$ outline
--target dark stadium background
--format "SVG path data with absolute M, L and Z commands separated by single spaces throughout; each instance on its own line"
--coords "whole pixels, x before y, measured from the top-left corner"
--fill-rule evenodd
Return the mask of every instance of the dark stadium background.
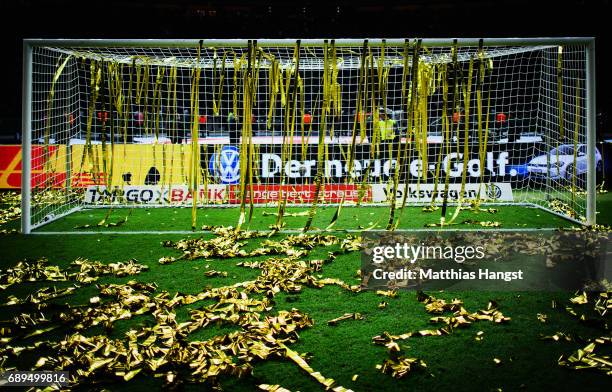
M 547 36 L 595 36 L 597 40 L 597 84 L 598 132 L 600 139 L 612 136 L 610 85 L 610 22 L 604 19 L 612 14 L 609 0 L 536 1 L 532 0 L 503 0 L 493 1 L 471 0 L 457 2 L 434 0 L 378 1 L 327 1 L 322 4 L 312 1 L 236 1 L 154 0 L 146 1 L 124 0 L 86 1 L 64 0 L 48 1 L 32 0 L 0 1 L 0 28 L 2 32 L 2 59 L 0 63 L 1 90 L 0 99 L 0 144 L 17 143 L 21 126 L 21 52 L 22 38 L 265 38 L 422 37 L 524 37 Z

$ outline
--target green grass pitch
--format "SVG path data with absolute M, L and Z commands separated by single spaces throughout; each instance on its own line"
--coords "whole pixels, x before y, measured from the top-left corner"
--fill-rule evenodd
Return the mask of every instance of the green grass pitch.
M 380 372 L 375 367 L 389 357 L 386 347 L 372 344 L 372 337 L 387 331 L 392 334 L 432 328 L 422 303 L 418 302 L 414 292 L 401 291 L 397 298 L 384 298 L 371 291 L 354 293 L 335 286 L 326 286 L 320 289 L 305 287 L 297 294 L 280 293 L 275 296 L 271 313 L 296 308 L 310 316 L 315 325 L 301 331 L 299 340 L 290 347 L 300 353 L 307 353 L 308 362 L 316 371 L 355 391 L 444 390 L 454 391 L 495 390 L 605 390 L 611 381 L 603 372 L 570 370 L 556 365 L 561 354 L 568 355 L 582 346 L 577 342 L 555 342 L 540 340 L 541 336 L 563 331 L 587 338 L 597 336 L 600 331 L 578 321 L 563 311 L 551 308 L 551 301 L 566 305 L 573 292 L 443 292 L 430 294 L 449 300 L 456 297 L 462 299 L 470 312 L 485 308 L 489 300 L 495 300 L 503 314 L 512 318 L 509 323 L 500 325 L 482 322 L 441 337 L 426 337 L 399 341 L 402 351 L 427 362 L 427 368 L 412 372 L 400 380 Z M 157 262 L 161 257 L 181 255 L 179 251 L 161 246 L 160 241 L 213 236 L 205 231 L 189 234 L 56 234 L 23 236 L 18 234 L 0 235 L 0 269 L 4 270 L 21 260 L 47 257 L 51 264 L 66 267 L 79 257 L 106 262 L 126 261 L 133 258 L 150 269 L 132 277 L 102 277 L 97 283 L 124 283 L 130 280 L 158 283 L 158 291 L 196 294 L 207 288 L 226 286 L 256 278 L 260 271 L 235 265 L 240 259 L 200 259 L 163 265 Z M 99 222 L 108 211 L 96 209 L 77 212 L 41 228 L 39 232 L 178 231 L 189 230 L 191 209 L 140 209 L 133 210 L 126 224 L 118 227 L 79 229 L 74 227 Z M 243 378 L 223 377 L 220 382 L 224 390 L 255 390 L 259 384 L 278 384 L 292 391 L 320 391 L 324 388 L 293 362 L 283 359 L 257 361 L 252 375 Z M 497 213 L 463 211 L 457 220 L 499 221 L 506 229 L 572 226 L 569 222 L 538 209 L 500 206 Z M 345 207 L 334 227 L 334 235 L 343 236 L 342 229 L 357 229 L 378 223 L 378 228 L 384 228 L 388 219 L 389 209 L 377 207 Z M 354 252 L 340 255 L 320 272 L 323 277 L 338 278 L 350 284 L 359 284 L 356 272 L 360 267 L 360 253 Z M 230 226 L 237 223 L 239 211 L 235 208 L 210 208 L 198 210 L 198 224 Z M 142 374 L 129 381 L 109 381 L 98 385 L 111 390 L 156 390 L 162 387 L 161 380 Z M 143 315 L 116 322 L 110 332 L 96 326 L 86 330 L 85 335 L 106 334 L 113 338 L 123 338 L 127 330 L 152 322 L 152 316 Z M 407 208 L 401 218 L 400 229 L 420 228 L 439 221 L 439 211 L 424 214 L 417 208 Z M 36 289 L 47 286 L 68 287 L 71 282 L 39 282 L 18 284 L 0 292 L 0 305 L 10 296 L 24 297 Z M 77 289 L 75 294 L 51 301 L 59 304 L 83 305 L 99 293 L 94 284 Z M 204 340 L 236 330 L 236 326 L 222 324 L 209 326 L 190 335 L 191 340 Z M 612 224 L 612 197 L 608 194 L 598 195 L 598 223 Z M 261 213 L 276 210 L 258 208 L 248 229 L 265 231 L 275 218 Z M 312 226 L 324 229 L 329 223 L 336 208 L 320 208 Z M 364 320 L 349 320 L 330 327 L 326 322 L 346 313 L 361 312 Z M 19 307 L 2 305 L 1 321 L 8 322 L 21 311 Z M 188 311 L 205 305 L 199 302 L 178 308 L 177 319 L 184 321 L 189 318 Z M 308 257 L 319 260 L 339 246 L 316 247 Z M 307 217 L 285 217 L 288 230 L 302 228 Z M 24 353 L 13 366 L 26 371 L 36 359 Z M 45 334 L 40 340 L 60 340 L 67 332 L 61 329 Z M 207 277 L 202 274 L 207 268 L 227 272 L 227 276 Z M 118 221 L 128 213 L 127 208 L 113 211 L 109 221 Z M 185 390 L 207 390 L 203 385 L 186 385 Z M 261 239 L 248 240 L 247 248 L 256 248 Z M 548 321 L 543 323 L 536 318 L 538 313 L 548 314 Z M 30 344 L 39 339 L 35 337 L 11 345 Z M 456 228 L 495 229 L 460 224 Z M 482 340 L 474 340 L 479 330 L 484 332 Z M 18 222 L 12 222 L 1 228 L 15 228 Z M 384 299 L 389 305 L 382 309 L 377 306 Z M 273 238 L 280 239 L 288 234 L 278 233 Z M 299 208 L 289 208 L 288 212 L 305 211 Z

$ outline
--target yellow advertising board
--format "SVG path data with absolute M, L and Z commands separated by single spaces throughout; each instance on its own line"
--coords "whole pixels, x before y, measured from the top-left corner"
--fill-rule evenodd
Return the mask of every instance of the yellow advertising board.
M 107 146 L 104 154 L 102 145 L 76 145 L 71 147 L 71 167 L 73 180 L 73 186 L 104 185 L 117 186 L 140 185 L 184 184 L 188 183 L 191 154 L 191 146 L 187 145 L 173 144 L 145 145 L 132 144 L 122 145 Z

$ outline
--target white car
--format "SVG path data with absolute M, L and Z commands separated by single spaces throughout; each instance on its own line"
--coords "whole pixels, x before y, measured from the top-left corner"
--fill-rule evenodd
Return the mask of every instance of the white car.
M 550 168 L 547 176 L 547 155 L 538 156 L 532 159 L 527 165 L 527 169 L 530 176 L 541 177 L 546 177 L 548 176 L 552 179 L 565 179 L 570 180 L 574 172 L 574 144 L 565 144 L 557 147 L 549 152 L 550 160 Z M 586 144 L 577 144 L 578 150 L 576 156 L 576 166 L 575 171 L 577 176 L 584 175 L 587 171 L 587 148 Z M 599 151 L 595 149 L 596 172 L 601 172 L 602 168 L 602 158 Z

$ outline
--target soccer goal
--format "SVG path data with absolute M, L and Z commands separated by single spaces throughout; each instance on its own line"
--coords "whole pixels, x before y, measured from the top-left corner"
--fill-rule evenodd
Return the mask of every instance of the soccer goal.
M 194 218 L 185 224 L 195 227 L 196 208 L 239 207 L 240 226 L 261 206 L 275 206 L 281 216 L 287 206 L 301 205 L 312 216 L 320 208 L 371 205 L 388 207 L 390 211 L 416 205 L 440 211 L 440 225 L 453 223 L 464 205 L 504 204 L 539 208 L 583 224 L 595 224 L 596 172 L 602 169 L 602 157 L 595 144 L 595 55 L 593 38 L 503 39 L 169 40 L 24 40 L 23 72 L 22 231 L 26 233 L 76 211 L 93 208 L 151 207 L 192 208 Z

